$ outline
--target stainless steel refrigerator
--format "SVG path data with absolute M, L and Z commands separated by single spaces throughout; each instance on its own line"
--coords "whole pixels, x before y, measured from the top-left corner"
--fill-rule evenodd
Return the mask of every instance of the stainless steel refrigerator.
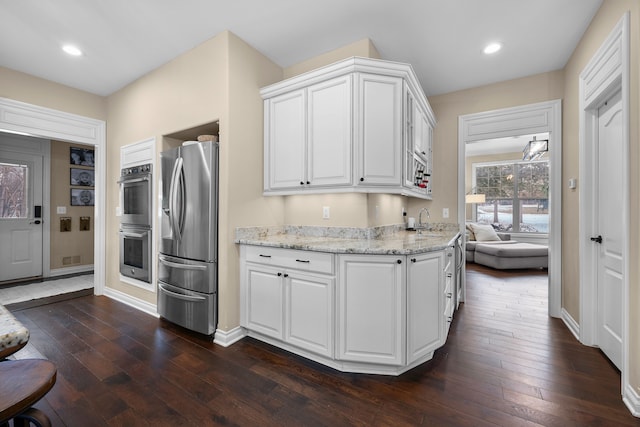
M 218 142 L 200 142 L 187 144 L 161 153 L 161 185 L 162 203 L 161 238 L 158 267 L 158 312 L 160 316 L 174 323 L 194 331 L 209 335 L 214 334 L 217 324 L 217 309 L 218 191 Z

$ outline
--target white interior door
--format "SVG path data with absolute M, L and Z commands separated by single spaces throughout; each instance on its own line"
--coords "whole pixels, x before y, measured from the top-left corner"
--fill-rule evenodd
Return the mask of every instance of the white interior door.
M 611 361 L 621 370 L 622 362 L 624 266 L 623 237 L 623 197 L 622 193 L 623 185 L 623 115 L 621 94 L 619 91 L 598 110 L 598 159 L 596 207 L 598 234 L 591 239 L 595 244 L 599 244 L 597 270 L 597 297 L 598 305 L 597 328 L 597 344 Z
M 43 179 L 43 156 L 39 155 L 18 153 L 0 150 L 0 282 L 43 275 L 43 223 L 42 219 Z M 36 206 L 40 206 L 40 218 L 37 219 Z

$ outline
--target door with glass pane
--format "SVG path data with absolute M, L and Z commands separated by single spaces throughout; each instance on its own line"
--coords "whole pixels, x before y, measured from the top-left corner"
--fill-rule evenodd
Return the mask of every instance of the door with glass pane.
M 42 156 L 4 151 L 0 149 L 0 282 L 25 278 L 41 276 L 43 272 L 42 251 L 43 228 L 42 217 L 42 180 L 43 160 Z

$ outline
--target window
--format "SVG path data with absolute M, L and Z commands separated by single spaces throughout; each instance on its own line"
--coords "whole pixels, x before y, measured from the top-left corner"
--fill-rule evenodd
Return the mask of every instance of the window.
M 0 218 L 26 218 L 27 214 L 28 196 L 27 192 L 28 166 L 19 164 L 0 163 Z
M 486 202 L 475 206 L 477 222 L 491 224 L 500 231 L 507 231 L 533 233 L 547 233 L 549 229 L 548 195 L 549 183 L 549 163 L 547 159 L 542 161 L 481 164 L 473 164 L 473 171 L 474 186 L 477 194 L 485 194 Z

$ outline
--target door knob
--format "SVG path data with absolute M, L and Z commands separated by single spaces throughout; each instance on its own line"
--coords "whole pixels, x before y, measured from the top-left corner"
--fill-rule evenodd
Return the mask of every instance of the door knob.
M 603 239 L 601 235 L 596 236 L 598 237 L 591 237 L 590 240 L 597 243 L 602 243 Z

